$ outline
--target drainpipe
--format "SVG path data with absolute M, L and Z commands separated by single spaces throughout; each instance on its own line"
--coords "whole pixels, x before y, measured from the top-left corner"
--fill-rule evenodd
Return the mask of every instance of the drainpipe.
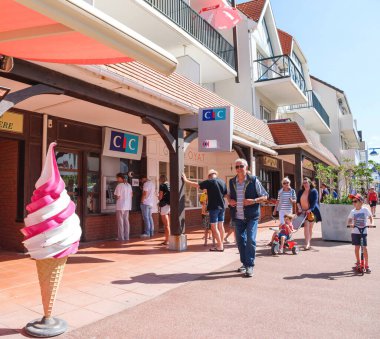
M 238 41 L 237 26 L 234 26 L 233 29 L 233 35 L 234 51 L 235 67 L 236 73 L 237 71 L 237 76 L 235 77 L 235 81 L 236 83 L 240 83 L 239 74 L 239 69 L 238 50 Z M 232 7 L 236 8 L 236 2 L 237 1 L 233 0 L 231 2 Z
M 47 146 L 47 138 L 48 120 L 48 116 L 47 114 L 43 114 L 43 121 L 42 140 L 42 165 L 43 167 L 46 158 Z

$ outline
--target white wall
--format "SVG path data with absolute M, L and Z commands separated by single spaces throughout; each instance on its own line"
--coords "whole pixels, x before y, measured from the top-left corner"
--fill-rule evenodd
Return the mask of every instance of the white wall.
M 329 116 L 330 122 L 330 126 L 331 134 L 325 134 L 321 135 L 321 140 L 322 144 L 326 146 L 337 158 L 339 161 L 341 158 L 341 149 L 342 149 L 340 137 L 339 112 L 338 104 L 337 99 L 336 90 L 325 85 L 313 79 L 311 79 L 312 88 L 316 93 L 321 103 L 325 109 Z

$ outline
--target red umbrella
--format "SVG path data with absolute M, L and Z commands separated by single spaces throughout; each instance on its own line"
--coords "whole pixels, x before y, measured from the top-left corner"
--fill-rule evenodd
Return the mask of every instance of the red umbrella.
M 215 28 L 220 29 L 229 29 L 235 26 L 239 23 L 241 19 L 237 9 L 232 7 L 224 0 L 213 1 L 211 6 L 202 8 L 199 13 L 203 18 Z

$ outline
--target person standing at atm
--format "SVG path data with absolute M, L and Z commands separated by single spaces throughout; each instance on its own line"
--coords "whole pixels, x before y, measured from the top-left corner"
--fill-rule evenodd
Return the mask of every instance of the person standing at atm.
M 129 240 L 130 230 L 129 216 L 129 212 L 132 206 L 132 196 L 133 194 L 131 185 L 126 181 L 124 174 L 118 173 L 116 177 L 118 184 L 114 192 L 114 195 L 116 199 L 116 217 L 118 228 L 118 240 L 127 241 Z
M 153 182 L 146 177 L 142 177 L 143 189 L 140 206 L 142 213 L 143 218 L 145 227 L 145 230 L 141 237 L 152 237 L 154 234 L 154 224 L 152 214 L 152 208 L 154 204 L 155 198 L 155 186 Z

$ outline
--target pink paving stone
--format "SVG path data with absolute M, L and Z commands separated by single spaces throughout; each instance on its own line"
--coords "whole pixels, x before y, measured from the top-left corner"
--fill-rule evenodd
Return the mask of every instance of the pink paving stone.
M 24 309 L 24 310 L 11 313 L 7 313 L 6 315 L 1 315 L 0 318 L 0 323 L 4 324 L 6 327 L 17 330 L 17 331 L 21 331 L 24 326 L 29 322 L 35 319 L 41 318 L 41 314 L 27 309 Z
M 105 317 L 104 316 L 104 315 L 88 310 L 84 308 L 81 308 L 76 310 L 61 314 L 60 317 L 66 321 L 70 327 L 75 328 L 83 326 L 97 321 Z
M 126 309 L 126 305 L 122 303 L 114 301 L 106 300 L 102 300 L 102 301 L 92 304 L 86 306 L 85 309 L 102 314 L 102 315 L 107 316 L 117 313 L 121 312 L 121 311 Z

